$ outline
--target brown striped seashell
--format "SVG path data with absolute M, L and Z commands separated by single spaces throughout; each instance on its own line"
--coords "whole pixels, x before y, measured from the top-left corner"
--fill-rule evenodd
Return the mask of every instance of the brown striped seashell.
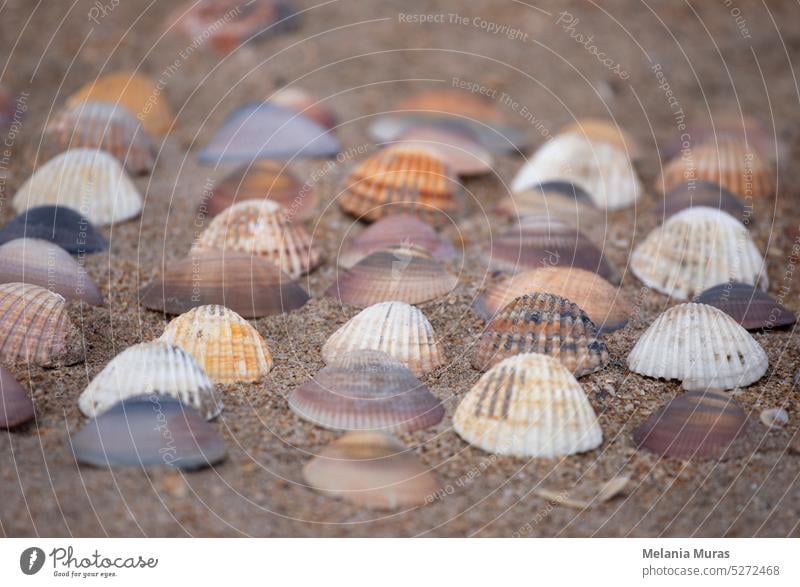
M 734 440 L 743 433 L 747 425 L 746 413 L 726 394 L 710 391 L 691 391 L 673 399 L 654 413 L 634 431 L 633 438 L 636 444 L 662 456 L 686 459 L 697 458 L 702 459 L 717 458 L 723 455 Z
M 303 469 L 303 477 L 311 487 L 327 495 L 342 498 L 359 506 L 377 509 L 409 508 L 431 502 L 439 489 L 439 484 L 432 472 L 417 460 L 398 439 L 389 434 L 378 432 L 349 432 L 321 450 L 319 454 L 307 463 Z
M 64 298 L 41 287 L 22 283 L 9 283 L 0 285 L 0 361 L 8 365 L 20 363 L 50 367 L 71 365 L 83 360 L 80 341 L 82 335 L 73 324 L 68 315 Z
M 309 299 L 308 294 L 294 281 L 267 259 L 234 252 L 207 252 L 193 254 L 186 258 L 169 264 L 161 275 L 141 290 L 140 302 L 144 307 L 170 314 L 181 314 L 193 308 L 205 305 L 224 305 L 247 319 L 284 313 L 302 307 Z
M 172 320 L 165 329 L 159 340 L 178 346 L 190 353 L 215 383 L 225 384 L 258 381 L 270 371 L 273 361 L 266 342 L 254 327 L 234 311 L 219 305 L 208 305 L 195 308 Z
M 604 212 L 595 207 L 587 193 L 577 185 L 567 182 L 553 181 L 539 184 L 517 194 L 510 194 L 502 199 L 493 210 L 497 213 L 513 219 L 520 219 L 531 216 L 548 219 L 554 222 L 567 224 L 578 229 L 600 225 L 604 222 Z
M 593 409 L 582 388 L 575 378 L 559 361 L 544 355 L 530 353 L 509 357 L 485 373 L 465 396 L 456 410 L 453 421 L 455 430 L 465 441 L 491 453 L 521 457 L 539 457 L 548 458 L 576 454 L 594 449 L 602 443 L 602 432 Z
M 642 158 L 643 150 L 640 144 L 627 132 L 615 123 L 604 119 L 596 118 L 580 118 L 566 125 L 559 130 L 557 135 L 574 134 L 594 142 L 606 143 L 626 153 L 629 159 L 636 161 Z
M 415 375 L 420 376 L 445 364 L 444 351 L 430 323 L 421 310 L 406 303 L 394 301 L 376 304 L 365 309 L 352 318 L 329 337 L 322 349 L 322 356 L 327 364 L 332 364 L 345 353 L 362 349 L 378 350 L 388 354 L 405 364 Z
M 201 234 L 193 247 L 193 251 L 215 250 L 240 252 L 265 257 L 274 263 L 291 277 L 295 278 L 314 269 L 320 264 L 321 254 L 302 225 L 291 223 L 280 205 L 270 200 L 249 200 L 232 205 L 214 218 L 209 225 Z
M 707 121 L 699 122 L 691 122 L 690 127 L 692 144 L 697 145 L 715 142 L 720 139 L 730 139 L 747 142 L 759 154 L 771 161 L 776 161 L 779 156 L 786 156 L 787 145 L 782 141 L 780 137 L 776 137 L 775 132 L 757 118 L 751 115 L 731 112 L 724 109 L 714 107 L 713 125 Z M 680 141 L 676 140 L 664 147 L 664 153 L 667 158 L 679 157 L 684 146 Z
M 543 293 L 533 293 L 515 299 L 496 314 L 486 327 L 477 343 L 472 364 L 478 371 L 485 371 L 510 356 L 528 353 L 541 353 L 557 359 L 577 377 L 592 373 L 605 367 L 609 360 L 609 354 L 606 345 L 600 340 L 597 328 L 587 315 L 576 304 L 562 297 Z
M 10 372 L 0 364 L 0 429 L 10 429 L 26 423 L 35 417 L 34 405 L 23 388 Z
M 759 289 L 751 285 L 738 282 L 729 282 L 711 287 L 700 294 L 692 301 L 716 307 L 727 314 L 747 330 L 753 330 L 779 328 L 791 325 L 796 322 L 795 314 L 789 309 Z
M 325 295 L 355 306 L 364 307 L 380 302 L 396 300 L 412 304 L 417 304 L 437 299 L 446 295 L 458 285 L 458 278 L 450 273 L 425 250 L 415 246 L 405 246 L 401 245 L 387 248 L 370 254 L 348 270 L 338 274 L 335 282 L 326 290 Z
M 752 211 L 737 197 L 721 186 L 707 182 L 698 181 L 680 183 L 669 190 L 655 210 L 655 216 L 664 220 L 688 208 L 695 207 L 706 207 L 718 209 L 747 224 Z
M 336 430 L 381 430 L 399 433 L 415 431 L 439 424 L 444 415 L 444 407 L 425 385 L 419 381 L 409 369 L 399 361 L 383 352 L 370 350 L 359 350 L 338 356 L 332 364 L 324 368 L 312 379 L 294 389 L 289 398 L 289 406 L 300 417 L 323 427 Z
M 493 158 L 491 152 L 480 144 L 479 140 L 468 130 L 455 125 L 438 122 L 431 122 L 414 125 L 400 133 L 393 143 L 430 149 L 436 152 L 445 163 L 453 172 L 462 177 L 470 177 L 483 175 L 491 172 L 493 165 Z
M 70 300 L 82 301 L 91 305 L 100 306 L 104 304 L 101 292 L 81 265 L 64 250 L 57 245 L 44 240 L 29 238 L 23 238 L 10 241 L 0 246 L 0 283 L 19 282 L 43 287 Z
M 332 129 L 338 125 L 338 118 L 331 108 L 316 96 L 301 88 L 295 87 L 285 87 L 276 91 L 269 97 L 269 101 L 276 103 L 295 111 L 313 120 L 325 128 Z

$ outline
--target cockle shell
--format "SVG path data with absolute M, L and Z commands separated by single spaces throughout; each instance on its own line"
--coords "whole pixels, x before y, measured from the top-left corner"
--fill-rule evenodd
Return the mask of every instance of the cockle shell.
M 462 400 L 454 414 L 454 430 L 466 441 L 488 452 L 519 457 L 554 457 L 579 453 L 594 449 L 602 443 L 602 432 L 593 409 L 583 390 L 572 374 L 559 361 L 544 355 L 529 353 L 507 358 L 483 375 Z
M 484 122 L 500 122 L 504 120 L 502 112 L 489 101 L 473 95 L 468 92 L 452 89 L 441 90 L 436 89 L 422 91 L 399 101 L 396 106 L 397 110 L 413 111 L 436 116 L 442 115 L 463 117 Z
M 548 219 L 554 222 L 566 224 L 579 229 L 601 225 L 604 221 L 604 212 L 595 207 L 587 193 L 577 185 L 568 182 L 553 181 L 533 186 L 526 190 L 515 194 L 509 194 L 498 203 L 494 211 L 512 219 L 520 219 L 531 216 Z
M 72 254 L 90 254 L 103 251 L 108 249 L 108 242 L 92 225 L 77 212 L 70 208 L 58 206 L 42 206 L 29 209 L 19 214 L 0 229 L 0 243 L 5 243 L 18 238 L 35 238 L 50 241 Z
M 273 361 L 267 344 L 256 329 L 234 311 L 219 305 L 208 305 L 195 308 L 170 321 L 159 340 L 181 347 L 190 353 L 214 382 L 224 384 L 257 381 L 267 374 L 272 367 Z
M 437 368 L 445 363 L 444 351 L 430 323 L 421 310 L 403 302 L 391 301 L 373 305 L 361 311 L 331 335 L 322 348 L 323 358 L 328 365 L 334 363 L 338 357 L 348 352 L 363 349 L 369 349 L 381 351 L 394 357 L 406 365 L 415 375 L 420 376 Z
M 709 287 L 732 280 L 750 284 L 766 290 L 768 283 L 765 262 L 745 226 L 728 214 L 712 208 L 697 207 L 687 209 L 671 217 L 659 227 L 650 232 L 643 242 L 636 247 L 631 256 L 630 266 L 634 275 L 646 285 L 674 298 L 684 300 L 690 299 Z
M 731 109 L 724 105 L 716 106 L 715 104 L 712 108 L 713 114 L 713 123 L 708 120 L 690 121 L 691 140 L 693 145 L 713 143 L 722 138 L 746 141 L 752 146 L 753 150 L 769 160 L 774 161 L 780 156 L 786 156 L 786 145 L 778 135 L 759 118 L 748 114 L 744 114 L 735 106 Z M 676 136 L 675 140 L 665 145 L 662 153 L 669 159 L 680 155 L 681 151 L 685 146 Z
M 768 369 L 768 359 L 764 350 L 752 336 L 729 316 L 717 308 L 697 303 L 685 303 L 670 308 L 656 319 L 639 339 L 627 358 L 628 369 L 649 377 L 681 380 L 684 389 L 729 389 L 748 386 L 762 377 Z
M 718 209 L 729 214 L 738 220 L 745 221 L 751 212 L 740 199 L 721 186 L 707 182 L 696 181 L 680 183 L 669 190 L 655 211 L 656 216 L 664 220 L 688 208 L 695 207 L 706 207 Z
M 484 371 L 510 356 L 526 353 L 542 353 L 556 358 L 577 377 L 591 373 L 603 368 L 609 362 L 609 354 L 605 344 L 598 337 L 597 328 L 583 311 L 569 300 L 550 294 L 535 293 L 517 298 L 500 310 L 485 328 L 477 344 L 472 363 L 477 370 Z
M 294 86 L 290 87 L 285 87 L 275 91 L 269 98 L 269 101 L 278 104 L 295 111 L 313 120 L 322 126 L 328 129 L 332 129 L 338 125 L 338 118 L 333 110 L 322 100 L 304 89 Z
M 431 122 L 412 126 L 400 134 L 393 143 L 430 149 L 436 152 L 440 157 L 453 172 L 462 177 L 469 177 L 483 175 L 492 171 L 493 161 L 491 152 L 481 145 L 477 137 L 466 129 L 451 124 Z
M 779 328 L 794 324 L 796 320 L 795 314 L 791 310 L 772 298 L 766 293 L 751 285 L 735 282 L 729 282 L 712 287 L 698 295 L 693 301 L 709 305 L 718 308 L 730 316 L 738 323 L 748 330 Z
M 606 143 L 626 153 L 629 159 L 634 160 L 640 159 L 644 153 L 640 144 L 627 132 L 614 122 L 597 118 L 579 118 L 559 129 L 557 135 L 572 134 L 580 136 L 592 142 Z
M 143 200 L 137 188 L 114 157 L 104 151 L 80 148 L 64 152 L 43 165 L 19 188 L 12 201 L 14 208 L 19 212 L 38 206 L 49 205 L 66 206 L 84 215 L 92 224 L 105 225 L 113 224 L 134 218 L 141 213 Z
M 0 364 L 0 429 L 10 429 L 23 424 L 34 418 L 35 414 L 34 405 L 23 388 L 10 372 Z
M 294 389 L 289 398 L 289 405 L 296 414 L 303 418 L 326 428 L 342 430 L 381 430 L 397 432 L 410 432 L 436 425 L 444 417 L 444 408 L 426 386 L 420 382 L 408 368 L 396 359 L 380 351 L 360 350 L 341 355 L 330 365 L 324 368 L 312 379 Z
M 214 384 L 199 364 L 188 352 L 177 346 L 161 341 L 134 344 L 116 356 L 94 378 L 80 395 L 78 405 L 84 415 L 94 418 L 106 412 L 119 402 L 136 396 L 152 394 L 171 396 L 196 409 L 207 419 L 215 418 L 222 411 L 222 404 L 215 395 Z

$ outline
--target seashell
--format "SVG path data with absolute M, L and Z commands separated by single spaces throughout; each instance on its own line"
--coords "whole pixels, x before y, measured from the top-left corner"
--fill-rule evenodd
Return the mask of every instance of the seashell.
M 35 417 L 34 405 L 23 388 L 10 372 L 0 364 L 0 429 L 10 429 L 21 425 L 31 420 Z
M 195 308 L 174 319 L 168 324 L 159 340 L 180 347 L 191 354 L 214 382 L 222 384 L 257 381 L 269 372 L 273 364 L 272 357 L 266 343 L 256 329 L 234 311 L 219 305 L 208 305 Z
M 283 106 L 301 114 L 316 122 L 323 127 L 329 129 L 334 129 L 338 123 L 337 117 L 333 110 L 320 99 L 316 96 L 301 88 L 295 87 L 285 87 L 276 91 L 269 97 L 269 101 Z
M 604 213 L 595 207 L 587 193 L 581 188 L 569 182 L 552 181 L 533 186 L 529 189 L 516 194 L 510 194 L 502 199 L 495 207 L 494 212 L 513 219 L 519 219 L 531 216 L 543 218 L 578 228 L 585 226 L 592 227 L 604 224 Z
M 108 152 L 124 165 L 128 172 L 135 175 L 146 174 L 152 171 L 156 160 L 156 149 L 150 138 L 145 132 L 138 120 L 126 109 L 107 102 L 86 102 L 73 107 L 64 109 L 49 122 L 44 130 L 44 139 L 52 156 L 76 147 L 102 150 Z
M 789 417 L 787 411 L 782 408 L 769 408 L 761 411 L 760 418 L 761 422 L 768 428 L 780 428 L 789 423 Z
M 556 358 L 578 377 L 600 370 L 609 362 L 609 354 L 605 344 L 599 340 L 597 327 L 580 308 L 569 300 L 551 294 L 534 293 L 518 297 L 500 310 L 487 326 L 477 343 L 472 363 L 477 370 L 484 371 L 513 355 L 528 353 L 540 353 Z
M 267 258 L 292 277 L 297 277 L 312 270 L 319 265 L 321 254 L 302 225 L 291 223 L 279 204 L 270 200 L 247 200 L 233 205 L 214 218 L 201 234 L 193 247 L 193 251 L 216 250 L 242 252 Z
M 298 416 L 325 428 L 339 430 L 384 430 L 398 433 L 411 432 L 439 424 L 444 415 L 444 408 L 439 400 L 398 360 L 382 352 L 369 350 L 359 350 L 338 356 L 332 364 L 322 369 L 316 376 L 293 390 L 289 398 L 289 405 Z
M 643 150 L 636 140 L 628 133 L 615 123 L 607 120 L 596 118 L 582 118 L 566 125 L 559 130 L 557 135 L 574 134 L 595 143 L 606 143 L 627 154 L 628 158 L 632 160 L 637 160 L 643 158 Z
M 198 362 L 185 349 L 159 340 L 132 345 L 116 356 L 94 378 L 80 395 L 78 405 L 82 413 L 88 417 L 95 418 L 106 412 L 119 402 L 136 396 L 153 394 L 172 397 L 196 409 L 207 419 L 215 418 L 222 410 L 222 404 L 215 396 L 214 385 Z
M 322 355 L 327 365 L 335 363 L 336 358 L 348 352 L 363 349 L 377 350 L 386 353 L 404 363 L 415 375 L 420 376 L 441 366 L 446 362 L 444 352 L 430 323 L 421 310 L 408 304 L 397 301 L 377 303 L 365 309 L 352 318 L 329 337 L 322 349 Z
M 696 297 L 693 301 L 716 307 L 730 316 L 747 330 L 769 329 L 785 327 L 795 323 L 796 318 L 793 312 L 772 298 L 766 293 L 750 285 L 737 282 L 729 282 L 711 287 Z
M 140 302 L 144 307 L 170 314 L 180 314 L 199 306 L 216 304 L 225 306 L 247 319 L 284 313 L 302 307 L 310 298 L 305 291 L 271 262 L 263 258 L 235 252 L 205 252 L 195 253 L 184 259 L 169 264 L 163 273 L 140 291 Z
M 454 417 L 454 430 L 467 442 L 491 453 L 521 457 L 552 457 L 575 454 L 594 449 L 602 443 L 602 432 L 593 409 L 583 390 L 572 374 L 558 361 L 544 355 L 530 353 L 509 357 L 484 374 L 465 396 L 457 408 Z
M 718 209 L 729 214 L 735 218 L 744 222 L 748 221 L 751 211 L 747 209 L 742 201 L 725 189 L 715 184 L 699 181 L 681 183 L 670 189 L 656 209 L 655 214 L 662 219 L 666 219 L 688 208 L 695 207 L 706 207 Z
M 433 122 L 409 127 L 396 138 L 396 143 L 435 151 L 445 164 L 456 174 L 463 177 L 479 176 L 491 172 L 493 165 L 492 153 L 482 145 L 474 134 L 465 128 L 450 124 Z
M 435 151 L 415 146 L 395 145 L 381 150 L 356 166 L 347 177 L 338 200 L 341 209 L 358 218 L 371 222 L 392 214 L 403 213 L 413 214 L 430 223 L 438 226 L 446 223 L 457 210 L 456 194 L 459 185 L 453 173 Z
M 147 467 L 167 465 L 186 470 L 194 470 L 213 465 L 226 457 L 226 451 L 223 441 L 211 426 L 191 407 L 171 397 L 152 394 L 128 398 L 116 404 L 83 427 L 80 431 L 71 436 L 70 443 L 73 453 L 78 462 L 98 467 Z
M 704 459 L 721 457 L 733 441 L 743 433 L 746 427 L 747 419 L 745 412 L 726 394 L 710 391 L 691 391 L 673 399 L 654 413 L 634 431 L 633 438 L 636 444 L 662 456 L 686 459 L 695 458 Z
M 100 77 L 85 85 L 68 99 L 66 105 L 70 107 L 78 106 L 85 102 L 107 102 L 126 108 L 139 120 L 147 133 L 154 135 L 166 135 L 174 123 L 174 116 L 163 93 L 154 80 L 136 72 L 118 72 Z
M 425 504 L 433 500 L 440 486 L 433 473 L 416 459 L 399 440 L 389 434 L 377 432 L 349 432 L 321 450 L 319 454 L 307 463 L 303 469 L 303 477 L 310 486 L 324 494 L 345 499 L 359 506 L 378 509 L 408 508 Z
M 766 291 L 768 284 L 765 262 L 745 226 L 728 214 L 712 208 L 696 207 L 680 212 L 649 233 L 643 242 L 636 247 L 631 256 L 630 266 L 634 275 L 646 285 L 674 298 L 683 300 L 690 299 L 709 287 L 732 280 L 757 286 Z
M 748 332 L 722 311 L 704 304 L 694 303 L 685 303 L 672 307 L 660 315 L 640 338 L 628 356 L 627 365 L 630 370 L 649 377 L 681 380 L 684 389 L 730 389 L 747 386 L 761 378 L 767 371 L 768 359 L 764 350 Z
M 7 365 L 22 363 L 48 367 L 72 365 L 83 360 L 80 350 L 81 334 L 73 324 L 68 315 L 64 298 L 39 286 L 22 283 L 8 283 L 0 285 L 0 361 Z
M 198 155 L 198 159 L 202 164 L 215 165 L 225 162 L 250 162 L 257 159 L 291 160 L 305 158 L 324 158 L 336 156 L 341 149 L 340 143 L 330 131 L 309 118 L 279 104 L 267 103 L 250 103 L 235 110 L 229 114 L 206 147 Z
M 730 139 L 747 142 L 757 152 L 768 159 L 773 161 L 777 159 L 778 154 L 785 154 L 786 145 L 760 120 L 755 117 L 739 112 L 727 112 L 722 108 L 713 107 L 714 117 L 713 125 L 706 122 L 691 124 L 691 138 L 694 145 L 713 143 L 720 139 Z M 678 139 L 664 147 L 664 154 L 670 159 L 681 155 L 683 145 Z
M 502 122 L 504 118 L 503 113 L 490 102 L 477 97 L 470 93 L 452 89 L 443 90 L 438 89 L 423 91 L 400 101 L 396 104 L 396 109 L 400 111 L 415 111 L 423 114 L 436 116 L 445 115 L 462 117 L 488 123 L 493 122 Z
M 584 483 L 574 488 L 574 492 L 570 489 L 557 490 L 540 487 L 534 488 L 532 493 L 556 505 L 582 510 L 608 502 L 624 492 L 631 480 L 629 476 L 617 476 L 603 483 L 599 487 L 594 483 Z
M 338 265 L 345 268 L 350 268 L 370 254 L 394 245 L 400 245 L 408 247 L 418 247 L 427 251 L 435 260 L 445 262 L 453 260 L 457 257 L 457 253 L 453 245 L 440 236 L 432 227 L 413 216 L 405 214 L 394 214 L 381 219 L 371 225 L 356 237 L 342 247 L 337 259 Z
M 107 225 L 122 222 L 136 217 L 141 213 L 143 201 L 136 187 L 115 158 L 104 151 L 80 148 L 67 151 L 50 160 L 42 166 L 19 188 L 12 201 L 14 208 L 19 212 L 38 206 L 49 205 L 65 206 L 81 213 L 93 224 Z
M 540 147 L 532 157 L 520 170 L 511 184 L 511 189 L 515 192 L 522 192 L 538 184 L 550 181 L 566 181 L 577 185 L 591 196 L 595 205 L 600 208 L 615 210 L 630 207 L 639 199 L 643 190 L 637 175 L 626 153 L 609 144 L 600 142 L 592 142 L 574 134 L 563 134 L 555 137 Z
M 398 245 L 371 253 L 350 269 L 337 275 L 336 281 L 326 290 L 325 295 L 355 306 L 364 307 L 380 302 L 395 300 L 412 304 L 416 304 L 440 298 L 446 295 L 458 285 L 458 278 L 448 272 L 425 250 L 419 247 Z
M 583 310 L 597 327 L 599 332 L 610 332 L 624 327 L 632 312 L 631 304 L 624 293 L 596 274 L 576 268 L 562 267 L 546 267 L 517 274 L 491 286 L 476 299 L 472 308 L 485 319 L 490 319 L 502 309 L 517 298 L 525 294 L 544 293 L 555 295 L 570 300 Z
M 49 241 L 74 254 L 89 254 L 103 251 L 108 249 L 108 242 L 95 228 L 92 224 L 78 213 L 70 208 L 58 206 L 43 206 L 28 209 L 17 216 L 0 229 L 0 243 L 4 243 L 20 238 L 35 238 Z

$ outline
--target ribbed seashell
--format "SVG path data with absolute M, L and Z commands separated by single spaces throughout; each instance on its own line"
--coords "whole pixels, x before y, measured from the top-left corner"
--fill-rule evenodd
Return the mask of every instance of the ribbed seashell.
M 412 126 L 400 134 L 394 142 L 399 144 L 430 149 L 436 152 L 449 168 L 458 175 L 464 177 L 478 176 L 488 173 L 492 170 L 493 160 L 491 152 L 482 145 L 477 137 L 466 129 L 452 124 L 431 122 Z
M 399 440 L 390 434 L 378 432 L 349 432 L 321 450 L 319 454 L 307 463 L 303 469 L 303 476 L 307 483 L 316 490 L 328 495 L 342 498 L 359 506 L 378 509 L 408 508 L 421 505 L 432 501 L 440 487 L 433 473 L 414 457 Z
M 10 241 L 0 246 L 0 283 L 18 282 L 41 286 L 68 299 L 82 301 L 92 305 L 103 306 L 103 298 L 97 286 L 88 275 L 83 267 L 64 250 L 49 241 L 29 238 L 23 238 Z
M 142 209 L 143 200 L 135 185 L 115 158 L 106 152 L 101 150 L 78 148 L 64 152 L 43 165 L 19 188 L 12 201 L 14 208 L 19 212 L 38 206 L 49 205 L 66 206 L 82 214 L 93 224 L 108 225 L 131 219 L 139 215 Z
M 40 365 L 46 367 L 64 366 L 74 364 L 83 360 L 81 349 L 81 334 L 71 321 L 67 312 L 64 298 L 41 287 L 22 283 L 9 283 L 0 285 L 0 361 L 8 365 L 20 363 Z
M 648 234 L 644 241 L 635 248 L 631 256 L 630 265 L 633 274 L 646 285 L 676 299 L 687 300 L 712 286 L 732 280 L 755 285 L 763 290 L 767 290 L 768 282 L 765 262 L 746 227 L 727 213 L 712 208 L 696 207 L 687 209 L 673 216 Z
M 193 247 L 195 251 L 211 250 L 234 251 L 265 257 L 274 263 L 290 276 L 295 278 L 312 270 L 320 264 L 321 254 L 302 225 L 290 222 L 280 205 L 270 200 L 248 200 L 233 205 L 214 218 L 200 235 Z
M 628 369 L 649 377 L 680 380 L 685 389 L 729 389 L 748 386 L 761 378 L 767 371 L 768 359 L 764 350 L 752 336 L 729 316 L 717 308 L 697 303 L 685 303 L 670 308 L 656 319 L 639 339 L 627 358 Z
M 19 214 L 0 229 L 0 243 L 4 243 L 20 238 L 35 238 L 50 241 L 72 254 L 90 254 L 103 251 L 108 249 L 108 243 L 92 224 L 71 208 L 59 206 L 42 206 L 29 209 Z
M 666 164 L 657 183 L 658 190 L 663 193 L 686 181 L 703 181 L 719 185 L 740 198 L 756 198 L 773 196 L 775 192 L 775 172 L 767 161 L 743 141 L 722 137 L 714 141 L 697 146 Z
M 48 123 L 44 131 L 45 144 L 52 156 L 70 149 L 79 148 L 88 148 L 106 151 L 120 161 L 132 175 L 148 174 L 154 168 L 156 157 L 156 148 L 137 119 L 126 109 L 107 102 L 86 102 L 63 110 Z
M 425 250 L 418 247 L 400 245 L 377 251 L 368 255 L 350 269 L 338 274 L 335 282 L 326 290 L 325 295 L 336 298 L 345 303 L 361 307 L 369 306 L 376 303 L 395 300 L 412 304 L 417 304 L 437 299 L 446 295 L 458 285 L 458 278 L 450 273 Z
M 400 433 L 409 432 L 434 426 L 441 421 L 444 415 L 444 407 L 425 385 L 419 381 L 409 369 L 399 361 L 383 352 L 370 350 L 360 350 L 341 355 L 330 365 L 322 369 L 316 376 L 293 390 L 289 398 L 289 405 L 296 414 L 303 418 L 326 428 L 340 430 L 382 430 Z
M 10 372 L 0 364 L 0 429 L 10 429 L 23 424 L 34 418 L 35 414 L 34 405 L 23 388 Z
M 567 182 L 553 181 L 537 185 L 518 193 L 509 195 L 500 200 L 494 211 L 510 218 L 517 219 L 531 216 L 548 219 L 560 223 L 564 223 L 579 229 L 601 225 L 604 221 L 604 212 L 595 207 L 587 193 L 577 185 Z
M 673 399 L 654 413 L 634 431 L 633 438 L 636 444 L 660 455 L 684 459 L 697 458 L 701 459 L 716 458 L 722 455 L 730 445 L 746 429 L 747 419 L 745 412 L 726 394 L 710 391 L 691 391 Z
M 785 151 L 787 146 L 763 121 L 753 116 L 741 113 L 738 109 L 730 110 L 723 105 L 719 107 L 713 105 L 713 125 L 708 121 L 691 121 L 689 127 L 693 145 L 713 143 L 720 139 L 732 139 L 749 143 L 755 152 L 772 161 L 776 160 L 779 155 L 787 155 Z M 684 145 L 677 135 L 674 140 L 664 146 L 663 153 L 669 160 L 680 155 Z
M 332 129 L 338 125 L 337 116 L 331 108 L 316 96 L 312 94 L 304 89 L 297 87 L 285 87 L 274 92 L 269 98 L 270 101 L 291 109 L 313 120 L 325 128 Z
M 362 349 L 378 350 L 388 354 L 405 364 L 415 375 L 420 376 L 437 368 L 445 363 L 444 352 L 430 323 L 421 310 L 403 302 L 391 301 L 376 304 L 365 309 L 352 318 L 329 337 L 322 349 L 322 356 L 327 364 L 332 364 L 345 353 Z
M 626 153 L 630 160 L 641 159 L 643 152 L 641 146 L 631 135 L 615 123 L 607 120 L 595 118 L 582 118 L 566 125 L 558 131 L 558 135 L 573 134 L 583 137 L 593 142 L 607 143 L 616 148 Z
M 116 356 L 94 378 L 80 395 L 78 402 L 81 412 L 88 417 L 94 418 L 106 412 L 119 402 L 136 396 L 154 394 L 173 397 L 196 409 L 207 419 L 215 418 L 222 411 L 222 403 L 215 395 L 214 384 L 197 361 L 185 349 L 159 340 L 132 345 Z
M 396 110 L 416 111 L 424 114 L 437 115 L 447 115 L 463 117 L 484 122 L 500 122 L 504 120 L 504 115 L 495 105 L 468 92 L 454 89 L 437 89 L 422 91 L 400 101 L 396 105 Z
M 562 297 L 571 301 L 584 311 L 601 332 L 610 332 L 624 327 L 633 309 L 625 294 L 595 273 L 575 268 L 563 267 L 546 267 L 524 272 L 510 277 L 489 287 L 475 300 L 473 307 L 478 314 L 487 319 L 491 319 L 498 312 L 515 299 L 525 294 L 546 293 Z
M 346 178 L 337 202 L 344 211 L 356 217 L 371 222 L 392 214 L 403 213 L 413 214 L 432 224 L 439 226 L 447 223 L 457 210 L 456 197 L 459 184 L 452 171 L 434 150 L 415 146 L 395 145 L 385 148 L 357 165 Z
M 477 370 L 484 371 L 513 355 L 528 353 L 539 353 L 555 357 L 577 377 L 591 373 L 603 368 L 609 362 L 609 354 L 605 344 L 600 340 L 597 328 L 583 310 L 569 300 L 551 294 L 535 293 L 521 296 L 502 308 L 488 324 L 477 343 L 472 363 Z
M 655 211 L 656 216 L 664 220 L 688 208 L 695 207 L 706 207 L 718 209 L 729 214 L 740 221 L 745 221 L 751 213 L 751 209 L 746 208 L 742 201 L 723 187 L 707 182 L 696 181 L 680 183 L 669 190 Z
M 147 133 L 155 135 L 166 135 L 175 120 L 163 92 L 159 90 L 155 81 L 141 74 L 132 72 L 119 72 L 100 77 L 88 83 L 67 99 L 67 107 L 78 106 L 85 102 L 108 102 L 126 108 L 140 121 Z
M 191 354 L 214 382 L 223 384 L 258 381 L 272 369 L 273 361 L 267 344 L 255 328 L 235 312 L 221 305 L 208 305 L 195 308 L 173 319 L 167 326 L 159 340 L 181 347 Z
M 268 259 L 232 252 L 217 252 L 195 253 L 184 259 L 169 263 L 162 274 L 141 290 L 140 303 L 145 307 L 171 314 L 181 314 L 195 307 L 214 304 L 226 306 L 245 318 L 254 318 L 287 312 L 302 307 L 309 299 L 308 294 L 292 279 L 285 274 Z
M 533 156 L 520 170 L 510 186 L 514 192 L 524 191 L 538 184 L 550 181 L 565 181 L 573 183 L 584 189 L 592 198 L 596 206 L 607 209 L 619 209 L 631 206 L 638 200 L 643 190 L 635 170 L 625 151 L 606 143 L 590 141 L 574 134 L 563 134 L 555 137 L 539 148 Z
M 529 353 L 508 358 L 484 374 L 465 396 L 457 408 L 454 417 L 454 429 L 467 442 L 491 453 L 523 457 L 552 457 L 574 454 L 594 449 L 602 443 L 602 432 L 593 409 L 583 390 L 572 374 L 559 361 L 544 355 Z
M 730 316 L 747 330 L 753 330 L 779 328 L 794 324 L 796 320 L 795 314 L 789 309 L 761 290 L 751 285 L 737 282 L 729 282 L 714 286 L 698 295 L 693 301 L 716 307 Z
M 191 407 L 171 397 L 153 394 L 128 398 L 118 403 L 85 425 L 81 430 L 70 437 L 70 445 L 77 462 L 98 467 L 147 467 L 167 465 L 186 470 L 195 470 L 212 465 L 223 460 L 227 454 L 224 443 L 214 429 Z
M 361 233 L 343 246 L 337 258 L 338 266 L 346 268 L 350 268 L 370 254 L 394 245 L 399 245 L 419 247 L 429 252 L 435 260 L 444 262 L 453 260 L 458 255 L 452 244 L 439 235 L 432 227 L 415 217 L 407 214 L 397 214 L 385 217 L 372 224 Z

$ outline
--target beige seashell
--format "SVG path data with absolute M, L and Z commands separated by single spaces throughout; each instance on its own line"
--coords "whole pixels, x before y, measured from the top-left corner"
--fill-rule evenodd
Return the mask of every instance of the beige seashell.
M 533 216 L 559 223 L 564 223 L 581 230 L 603 225 L 605 212 L 595 207 L 590 196 L 580 187 L 572 183 L 561 181 L 551 181 L 542 184 L 538 184 L 518 193 L 511 193 L 500 201 L 495 208 L 495 212 L 513 219 L 520 219 Z
M 602 504 L 613 499 L 625 491 L 631 480 L 629 476 L 617 476 L 599 485 L 593 484 L 584 484 L 571 489 L 558 490 L 538 487 L 533 490 L 534 494 L 559 506 L 582 510 Z
M 593 142 L 607 143 L 626 153 L 631 160 L 637 160 L 642 158 L 643 148 L 633 137 L 614 122 L 598 118 L 579 118 L 559 129 L 557 135 L 570 134 L 581 136 Z

